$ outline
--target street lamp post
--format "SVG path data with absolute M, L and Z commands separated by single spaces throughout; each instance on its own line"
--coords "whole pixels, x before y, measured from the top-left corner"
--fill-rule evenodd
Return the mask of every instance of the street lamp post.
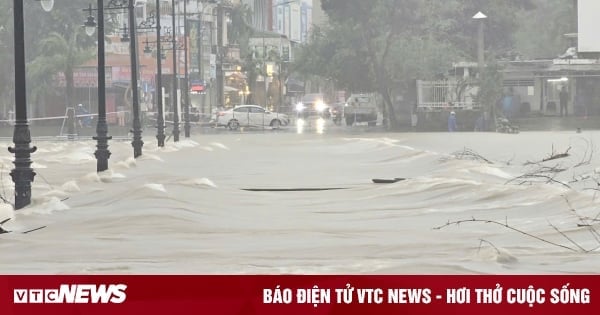
M 156 23 L 157 33 L 156 31 L 157 41 L 156 55 L 157 61 L 157 81 L 156 88 L 158 117 L 157 120 L 157 139 L 159 147 L 164 147 L 165 143 L 165 135 L 164 131 L 165 127 L 163 106 L 163 102 L 162 97 L 163 97 L 162 88 L 162 53 L 160 41 L 161 37 L 161 26 L 160 22 L 161 18 L 160 9 L 160 0 L 156 0 Z
M 141 136 L 141 124 L 139 115 L 140 107 L 139 109 L 138 87 L 137 54 L 137 37 L 136 30 L 135 9 L 134 5 L 136 0 L 129 0 L 129 18 L 130 46 L 131 74 L 132 98 L 133 120 L 133 136 L 132 145 L 134 149 L 134 159 L 142 155 L 142 150 L 143 142 Z
M 479 75 L 481 78 L 481 76 L 483 72 L 485 59 L 484 54 L 484 21 L 487 17 L 486 15 L 481 12 L 479 12 L 473 16 L 473 20 L 474 19 L 479 21 L 478 30 L 478 65 Z
M 164 121 L 164 116 L 162 94 L 162 65 L 161 58 L 162 54 L 160 44 L 157 48 L 157 68 L 156 89 L 155 87 L 156 94 L 158 115 L 157 120 L 157 139 L 159 147 L 164 147 L 165 136 L 164 133 L 165 126 Z M 156 30 L 156 34 L 157 42 L 160 42 L 161 34 L 160 15 L 160 0 L 156 0 L 156 9 L 155 13 L 150 13 L 150 16 L 136 26 L 136 35 L 138 30 Z M 146 40 L 144 50 L 144 54 L 151 54 L 152 50 L 149 45 L 149 43 L 146 34 Z M 121 41 L 129 41 L 127 29 L 130 29 L 126 26 L 124 27 L 125 32 L 122 36 Z M 137 56 L 136 61 L 139 62 L 139 56 Z
M 106 103 L 105 92 L 106 88 L 105 75 L 105 61 L 104 16 L 104 7 L 103 0 L 97 0 L 98 13 L 98 23 L 96 24 L 92 15 L 92 5 L 85 11 L 89 11 L 89 15 L 84 25 L 87 34 L 91 36 L 97 26 L 98 31 L 97 36 L 98 46 L 97 50 L 98 54 L 98 71 L 98 120 L 96 130 L 96 136 L 92 138 L 97 141 L 97 149 L 94 154 L 97 160 L 97 172 L 101 172 L 108 169 L 108 160 L 111 154 L 108 148 L 108 140 L 113 139 L 108 134 L 108 129 L 106 117 Z
M 107 170 L 107 161 L 110 155 L 107 149 L 107 140 L 111 139 L 107 135 L 106 117 L 105 94 L 104 27 L 104 5 L 102 0 L 98 0 L 97 4 L 98 6 L 98 70 L 99 116 L 97 128 L 97 136 L 93 138 L 98 141 L 98 149 L 95 154 L 98 160 L 98 171 Z M 131 71 L 132 100 L 133 120 L 133 138 L 132 145 L 134 149 L 134 158 L 141 156 L 143 143 L 141 139 L 141 124 L 139 114 L 139 104 L 137 78 L 138 74 L 137 70 L 136 31 L 135 11 L 134 8 L 135 0 L 110 0 L 108 7 L 105 9 L 127 9 L 129 13 L 129 27 Z M 90 15 L 85 24 L 87 34 L 91 35 L 96 24 L 91 13 L 92 9 L 90 5 Z
M 178 92 L 177 65 L 177 44 L 176 42 L 177 38 L 176 17 L 175 0 L 172 0 L 172 24 L 173 36 L 172 40 L 173 58 L 173 72 L 172 95 L 171 95 L 173 111 L 173 125 L 174 123 L 173 132 L 173 136 L 174 142 L 178 142 L 180 134 L 179 123 L 178 96 L 177 90 Z
M 14 154 L 15 158 L 13 163 L 15 167 L 10 174 L 15 185 L 14 196 L 15 194 L 15 202 L 14 206 L 15 210 L 23 208 L 31 203 L 31 185 L 36 174 L 31 167 L 32 162 L 31 158 L 31 154 L 37 150 L 36 146 L 31 147 L 31 136 L 27 117 L 26 82 L 26 70 L 24 36 L 24 19 L 23 0 L 13 0 L 14 36 L 15 88 L 15 123 L 13 133 L 13 137 L 14 147 L 9 147 L 8 151 Z M 44 11 L 50 11 L 53 7 L 53 0 L 45 0 L 41 2 Z
M 216 71 L 217 95 L 217 104 L 218 108 L 223 108 L 224 104 L 224 89 L 223 66 L 224 49 L 223 46 L 223 21 L 224 9 L 221 1 L 217 2 L 217 51 L 216 49 L 217 57 Z
M 205 75 L 203 51 L 205 46 L 204 45 L 204 17 L 206 9 L 213 9 L 214 7 L 206 4 L 210 3 L 214 4 L 217 1 L 210 1 L 206 2 L 204 1 L 200 1 L 203 5 L 201 12 L 200 10 L 199 18 L 198 37 L 197 41 L 198 51 L 198 66 L 199 78 L 206 87 Z M 205 89 L 202 99 L 202 106 L 201 110 L 202 114 L 205 114 L 206 96 L 207 91 Z M 210 34 L 210 46 L 212 47 L 212 23 L 211 21 Z M 212 111 L 212 100 L 210 101 L 209 116 Z M 212 91 L 211 94 L 211 99 L 212 99 Z
M 166 58 L 162 51 L 170 49 L 162 47 L 162 43 L 169 43 L 173 44 L 173 40 L 172 38 L 171 31 L 168 26 L 166 31 L 169 35 L 163 39 L 161 35 L 157 33 L 157 38 L 158 40 L 154 42 L 150 42 L 146 39 L 144 50 L 144 53 L 151 54 L 153 45 L 151 48 L 150 44 L 156 44 L 157 66 L 157 89 L 158 87 L 157 94 L 158 116 L 157 120 L 158 128 L 158 135 L 157 133 L 158 144 L 160 147 L 164 147 L 165 141 L 165 136 L 164 131 L 165 127 L 164 112 L 164 108 L 162 88 L 162 59 Z M 175 47 L 176 50 L 182 50 L 183 48 L 176 44 Z M 160 22 L 157 21 L 157 26 L 160 30 Z
M 207 8 L 203 5 L 202 9 L 199 15 L 197 43 L 197 47 L 198 51 L 197 55 L 198 61 L 198 69 L 199 79 L 204 86 L 206 86 L 204 79 L 203 56 L 204 41 L 203 34 L 203 18 L 204 10 Z M 201 114 L 205 114 L 205 99 L 206 89 L 203 92 L 201 108 Z
M 190 104 L 189 89 L 190 83 L 189 85 L 188 62 L 188 37 L 187 14 L 187 0 L 184 0 L 183 3 L 184 17 L 183 21 L 184 27 L 184 59 L 185 57 L 184 66 L 185 88 L 184 94 L 185 100 L 185 122 L 184 129 L 185 137 L 188 138 L 190 137 L 191 126 L 190 125 Z

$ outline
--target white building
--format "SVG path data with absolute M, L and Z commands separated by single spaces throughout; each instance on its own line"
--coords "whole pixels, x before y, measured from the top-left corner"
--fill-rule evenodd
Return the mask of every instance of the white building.
M 328 22 L 328 18 L 326 14 L 323 10 L 321 6 L 321 0 L 313 0 L 312 13 L 312 25 L 320 27 L 324 27 Z
M 309 32 L 312 24 L 312 14 L 313 0 L 274 0 L 272 6 L 273 25 L 272 30 L 287 37 L 294 42 L 303 43 L 307 41 Z
M 272 31 L 284 35 L 293 42 L 300 43 L 306 42 L 312 23 L 312 14 L 313 0 L 241 0 L 241 2 L 249 7 L 253 13 L 252 26 L 259 31 Z
M 600 32 L 598 32 L 598 27 L 600 27 L 600 23 L 598 19 L 598 13 L 600 9 L 600 1 L 594 0 L 578 0 L 577 4 L 578 8 L 578 47 L 577 51 L 580 53 L 591 53 L 597 55 L 600 51 Z
M 241 0 L 242 3 L 246 5 L 251 9 L 253 13 L 252 26 L 257 30 L 263 31 L 267 31 L 271 30 L 272 21 L 271 14 L 271 9 L 273 0 Z

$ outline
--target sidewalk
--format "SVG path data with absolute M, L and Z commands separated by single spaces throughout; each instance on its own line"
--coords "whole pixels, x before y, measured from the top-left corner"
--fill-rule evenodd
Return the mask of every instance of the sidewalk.
M 60 136 L 61 132 L 61 125 L 39 125 L 32 124 L 30 127 L 31 137 L 56 137 Z M 131 128 L 131 126 L 124 126 L 108 125 L 109 135 L 114 136 L 126 136 Z M 76 134 L 80 136 L 92 136 L 96 135 L 96 129 L 94 125 L 93 127 L 89 128 L 77 128 L 75 131 Z M 14 126 L 6 125 L 0 126 L 0 137 L 13 137 Z M 69 130 L 65 127 L 63 131 L 63 135 L 66 136 Z
M 531 116 L 529 117 L 514 118 L 512 122 L 519 127 L 521 131 L 555 131 L 562 130 L 566 131 L 570 130 L 575 131 L 579 128 L 582 130 L 596 130 L 600 129 L 600 116 L 580 117 L 570 116 L 566 117 L 554 116 Z

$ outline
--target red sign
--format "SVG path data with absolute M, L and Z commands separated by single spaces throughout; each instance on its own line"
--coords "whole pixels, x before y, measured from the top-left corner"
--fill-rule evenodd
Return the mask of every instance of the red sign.
M 78 88 L 85 87 L 98 87 L 98 77 L 97 68 L 76 68 L 73 73 L 73 79 L 74 87 Z M 60 71 L 55 78 L 57 87 L 66 87 L 66 81 L 64 73 Z M 111 86 L 113 77 L 111 69 L 107 69 L 105 76 L 105 81 L 107 86 Z
M 205 86 L 203 85 L 196 84 L 191 86 L 191 92 L 197 92 L 195 93 L 203 92 L 205 90 Z
M 0 307 L 3 315 L 18 314 L 158 314 L 264 315 L 277 314 L 293 315 L 326 314 L 437 314 L 508 314 L 512 315 L 525 314 L 597 314 L 600 306 L 600 276 L 578 275 L 564 276 L 369 276 L 332 275 L 328 276 L 0 276 Z

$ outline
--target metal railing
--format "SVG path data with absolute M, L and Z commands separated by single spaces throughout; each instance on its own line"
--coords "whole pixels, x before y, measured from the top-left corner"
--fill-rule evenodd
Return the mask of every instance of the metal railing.
M 481 105 L 476 102 L 424 102 L 422 103 L 418 103 L 418 107 L 417 107 L 419 111 L 430 111 L 451 110 L 477 110 L 481 109 Z

